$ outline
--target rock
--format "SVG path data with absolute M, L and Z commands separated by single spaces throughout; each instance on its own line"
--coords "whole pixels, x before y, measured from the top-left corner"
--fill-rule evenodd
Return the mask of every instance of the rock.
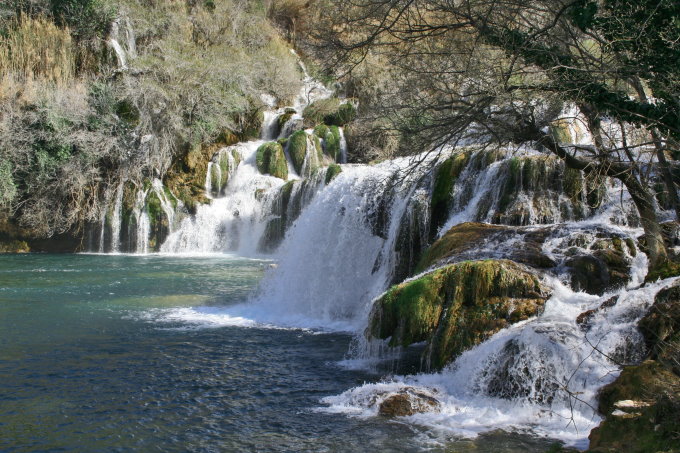
M 462 152 L 455 154 L 440 164 L 435 173 L 430 206 L 430 232 L 429 236 L 431 241 L 435 239 L 438 231 L 446 221 L 449 215 L 449 211 L 453 196 L 452 190 L 457 179 L 470 160 L 470 152 Z
M 639 453 L 680 451 L 680 439 L 677 435 L 680 417 L 680 378 L 658 362 L 652 360 L 648 360 L 639 365 L 624 368 L 619 378 L 601 390 L 600 394 L 599 411 L 606 416 L 600 426 L 592 430 L 589 436 L 590 444 L 588 451 L 595 453 L 624 452 Z
M 574 255 L 565 261 L 571 275 L 571 283 L 572 289 L 600 295 L 606 291 L 624 286 L 630 279 L 630 271 L 632 258 L 636 252 L 629 243 L 618 237 L 604 237 L 592 244 L 589 250 L 575 250 Z
M 431 393 L 420 389 L 410 388 L 406 388 L 398 392 L 389 394 L 379 403 L 378 412 L 380 415 L 393 417 L 398 416 L 409 416 L 418 413 L 438 411 L 440 408 L 440 403 Z
M 331 164 L 328 168 L 326 172 L 325 180 L 325 184 L 329 184 L 334 178 L 342 172 L 342 168 L 337 164 Z
M 528 268 L 508 260 L 480 260 L 462 262 L 441 268 L 415 279 L 392 287 L 375 302 L 369 323 L 369 334 L 376 338 L 385 339 L 390 338 L 389 346 L 404 346 L 424 341 L 429 342 L 424 354 L 426 360 L 432 368 L 438 369 L 469 348 L 483 341 L 504 327 L 535 315 L 541 311 L 549 292 Z
M 276 142 L 269 142 L 262 145 L 257 149 L 256 156 L 256 164 L 258 169 L 261 173 L 270 175 L 281 179 L 286 180 L 288 176 L 288 170 L 287 161 L 282 146 Z
M 656 294 L 655 301 L 647 315 L 640 320 L 639 327 L 645 339 L 646 345 L 650 351 L 650 357 L 661 362 L 680 375 L 680 282 Z
M 287 150 L 292 162 L 293 166 L 298 174 L 303 177 L 310 176 L 320 165 L 321 158 L 320 144 L 317 149 L 316 143 L 313 142 L 313 138 L 308 135 L 305 131 L 298 131 L 290 135 L 287 146 Z
M 539 269 L 555 267 L 556 263 L 543 253 L 542 246 L 546 238 L 551 232 L 550 228 L 532 229 L 472 222 L 466 222 L 453 227 L 443 236 L 427 249 L 417 267 L 415 272 L 418 273 L 434 266 L 439 266 L 466 256 L 473 253 L 478 255 L 478 247 L 482 243 L 502 242 L 513 236 L 522 236 L 522 247 L 514 247 L 507 251 L 507 255 L 502 257 Z M 493 252 L 498 254 L 498 249 Z
M 6 241 L 0 241 L 0 253 L 26 253 L 30 252 L 30 248 L 27 242 L 22 240 L 10 240 Z

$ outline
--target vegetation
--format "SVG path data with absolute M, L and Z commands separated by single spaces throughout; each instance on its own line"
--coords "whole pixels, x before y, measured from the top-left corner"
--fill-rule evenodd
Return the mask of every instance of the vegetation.
M 218 146 L 258 135 L 262 119 L 260 95 L 266 92 L 285 104 L 299 91 L 299 72 L 296 61 L 267 18 L 270 6 L 242 0 L 152 2 L 148 0 L 11 0 L 3 9 L 0 21 L 0 199 L 1 215 L 15 217 L 28 235 L 45 237 L 68 231 L 73 232 L 101 218 L 107 201 L 118 186 L 128 179 L 141 187 L 144 178 L 161 177 L 189 207 L 204 200 L 203 187 L 188 174 L 206 165 Z
M 259 171 L 264 174 L 268 174 L 281 179 L 286 180 L 288 176 L 288 168 L 286 158 L 282 146 L 276 142 L 270 142 L 262 145 L 258 148 L 256 156 L 256 163 Z
M 680 46 L 680 8 L 675 1 L 588 0 L 490 3 L 481 0 L 412 2 L 365 0 L 359 2 L 323 4 L 327 13 L 321 16 L 320 32 L 312 40 L 332 68 L 345 77 L 350 94 L 361 99 L 363 124 L 398 138 L 396 153 L 407 154 L 467 141 L 482 143 L 520 144 L 527 143 L 560 157 L 571 169 L 584 171 L 594 179 L 606 176 L 618 179 L 625 185 L 639 213 L 653 268 L 664 265 L 668 259 L 655 209 L 655 181 L 660 181 L 676 217 L 680 213 L 672 160 L 680 138 L 680 109 L 676 106 L 680 90 Z M 571 134 L 553 134 L 565 120 L 575 121 L 594 138 L 589 146 L 564 142 Z

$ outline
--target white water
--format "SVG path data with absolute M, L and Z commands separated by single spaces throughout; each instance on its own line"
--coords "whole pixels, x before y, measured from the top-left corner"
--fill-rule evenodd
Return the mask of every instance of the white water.
M 266 226 L 267 212 L 263 210 L 263 197 L 257 195 L 270 192 L 281 187 L 285 183 L 281 179 L 259 173 L 255 161 L 257 149 L 264 141 L 252 141 L 226 148 L 228 153 L 234 148 L 242 155 L 242 160 L 230 179 L 223 197 L 213 199 L 210 204 L 198 206 L 196 215 L 184 219 L 177 230 L 170 234 L 161 247 L 161 252 L 172 253 L 180 253 L 235 252 L 242 256 L 258 256 L 258 244 Z M 211 165 L 206 180 L 210 180 Z M 220 166 L 211 162 L 212 166 Z
M 637 289 L 625 289 L 599 297 L 572 291 L 553 278 L 548 283 L 554 289 L 542 315 L 503 330 L 485 342 L 464 353 L 440 373 L 399 376 L 381 382 L 363 385 L 336 396 L 324 398 L 325 411 L 363 417 L 376 415 L 381 401 L 400 390 L 413 387 L 434 393 L 442 405 L 440 411 L 405 417 L 405 421 L 446 430 L 464 437 L 474 437 L 483 432 L 500 429 L 557 438 L 577 447 L 587 448 L 587 435 L 601 420 L 595 409 L 597 405 L 597 390 L 618 377 L 619 367 L 608 357 L 631 357 L 639 359 L 642 351 L 635 350 L 641 338 L 636 326 L 639 319 L 650 305 L 659 290 L 673 283 L 676 279 L 669 279 Z M 613 296 L 619 297 L 615 306 L 598 311 L 590 321 L 588 329 L 576 324 L 576 317 L 587 310 L 596 308 Z M 634 267 L 646 269 L 646 257 L 640 255 Z
M 636 290 L 646 274 L 645 255 L 637 254 L 628 288 L 616 292 L 618 304 L 595 314 L 588 329 L 583 329 L 574 322 L 580 313 L 598 307 L 614 293 L 599 297 L 572 291 L 556 277 L 545 277 L 553 292 L 543 314 L 502 331 L 466 353 L 440 373 L 393 377 L 386 381 L 359 386 L 340 395 L 324 398 L 322 410 L 360 416 L 373 416 L 384 393 L 414 386 L 435 392 L 442 411 L 406 417 L 405 421 L 447 430 L 468 438 L 489 430 L 504 429 L 558 438 L 582 447 L 590 429 L 600 421 L 594 410 L 597 389 L 616 378 L 618 367 L 604 356 L 618 355 L 623 344 L 639 335 L 635 329 L 636 321 L 667 281 Z M 258 294 L 245 304 L 221 308 L 170 309 L 152 313 L 156 321 L 182 322 L 194 327 L 295 327 L 362 334 L 374 299 L 390 285 L 398 258 L 394 250 L 404 215 L 414 210 L 415 199 L 428 198 L 420 179 L 427 171 L 424 164 L 418 171 L 395 178 L 409 166 L 409 160 L 401 159 L 374 166 L 342 165 L 342 173 L 326 186 L 323 172 L 312 175 L 308 170 L 314 162 L 306 162 L 301 173 L 309 180 L 293 184 L 291 199 L 300 199 L 302 210 L 274 255 L 265 256 L 276 260 L 278 267 L 267 269 Z M 286 110 L 266 111 L 261 140 L 242 143 L 219 152 L 239 151 L 243 160 L 233 172 L 223 193 L 213 195 L 211 203 L 197 207 L 196 215 L 184 218 L 176 228 L 172 208 L 159 181 L 153 183 L 172 231 L 161 247 L 161 252 L 186 254 L 232 252 L 241 256 L 262 257 L 260 245 L 268 223 L 274 216 L 273 206 L 284 181 L 258 172 L 255 163 L 256 150 L 266 140 L 275 139 L 277 118 Z M 468 166 L 457 180 L 450 217 L 439 234 L 464 221 L 491 221 L 500 201 L 506 158 L 478 170 Z M 640 231 L 626 226 L 623 211 L 612 202 L 588 220 L 564 224 L 564 231 L 544 244 L 544 253 L 557 261 L 563 260 L 564 237 L 598 227 L 635 237 Z M 329 96 L 330 92 L 309 76 L 301 62 L 306 82 L 294 105 L 296 112 L 279 135 L 285 136 L 303 120 L 300 113 L 309 102 Z M 150 225 L 144 205 L 146 194 L 139 190 L 135 214 L 138 221 L 137 252 L 148 253 Z M 526 207 L 529 225 L 539 222 L 533 194 L 519 193 L 516 202 Z M 502 243 L 480 244 L 479 253 L 502 253 L 522 243 L 515 237 Z M 219 162 L 209 162 L 205 182 L 206 194 L 211 195 L 213 169 Z M 550 199 L 554 222 L 564 221 L 559 212 L 561 199 Z M 357 363 L 370 366 L 385 357 L 370 355 Z M 341 134 L 341 162 L 347 162 L 347 145 Z M 290 202 L 287 213 L 292 218 L 295 210 Z
M 121 222 L 121 218 L 123 194 L 123 184 L 121 183 L 118 187 L 116 191 L 116 196 L 113 208 L 111 222 L 111 251 L 115 253 L 120 251 L 120 242 Z

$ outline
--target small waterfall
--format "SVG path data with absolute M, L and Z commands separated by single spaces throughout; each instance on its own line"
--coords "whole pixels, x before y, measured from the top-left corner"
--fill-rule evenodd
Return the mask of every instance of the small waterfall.
M 121 240 L 121 218 L 123 195 L 123 183 L 121 183 L 116 190 L 115 200 L 111 214 L 111 251 L 114 253 L 120 252 Z
M 340 136 L 340 158 L 339 163 L 347 163 L 347 142 L 344 133 L 344 128 L 340 127 L 342 128 L 339 128 Z
M 258 245 L 266 227 L 268 213 L 263 210 L 263 200 L 268 193 L 279 189 L 284 183 L 281 179 L 258 173 L 255 160 L 257 148 L 265 142 L 261 141 L 252 141 L 225 148 L 223 156 L 230 156 L 234 150 L 241 154 L 242 161 L 235 169 L 221 197 L 216 198 L 208 205 L 198 206 L 195 216 L 184 218 L 177 230 L 171 233 L 161 247 L 161 252 L 180 253 L 236 252 L 244 256 L 258 256 Z M 212 181 L 215 176 L 214 169 L 220 165 L 215 162 L 210 162 L 205 181 Z M 206 182 L 206 188 L 212 187 L 212 183 Z

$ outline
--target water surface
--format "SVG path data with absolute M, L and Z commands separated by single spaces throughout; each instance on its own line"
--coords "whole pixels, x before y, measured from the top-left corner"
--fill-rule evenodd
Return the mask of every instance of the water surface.
M 0 451 L 404 451 L 509 452 L 546 451 L 551 441 L 494 432 L 473 440 L 457 440 L 448 434 L 380 417 L 363 418 L 320 412 L 320 399 L 380 378 L 366 371 L 350 370 L 337 365 L 345 357 L 351 337 L 345 334 L 256 327 L 203 325 L 180 319 L 174 321 L 161 314 L 186 307 L 223 307 L 242 302 L 252 294 L 266 269 L 266 262 L 222 255 L 194 257 L 178 256 L 28 255 L 0 256 Z

